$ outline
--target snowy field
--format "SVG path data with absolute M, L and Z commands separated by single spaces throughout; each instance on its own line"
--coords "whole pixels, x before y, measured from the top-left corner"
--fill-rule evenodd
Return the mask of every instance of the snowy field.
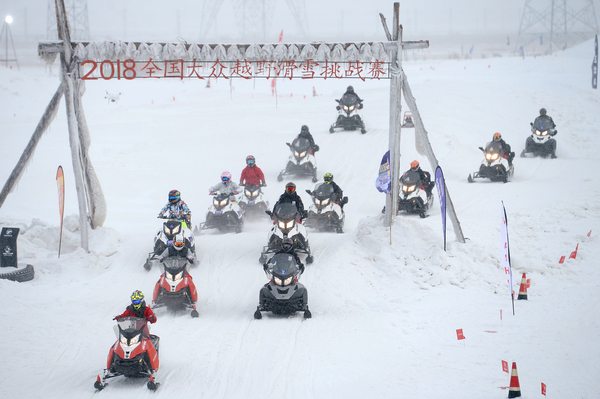
M 83 103 L 92 139 L 90 154 L 109 207 L 105 225 L 90 232 L 90 254 L 79 248 L 78 213 L 64 102 L 16 189 L 0 208 L 0 227 L 20 227 L 19 260 L 35 266 L 35 279 L 22 284 L 0 279 L 0 398 L 93 398 L 93 383 L 105 366 L 107 353 L 114 340 L 112 318 L 124 310 L 132 290 L 141 289 L 149 300 L 160 271 L 156 268 L 146 272 L 142 266 L 162 223 L 156 218 L 171 189 L 178 189 L 192 210 L 194 226 L 203 221 L 211 200 L 208 190 L 226 169 L 238 179 L 246 156 L 253 153 L 267 178 L 266 192 L 272 204 L 283 191 L 285 182 L 275 180 L 290 154 L 286 145 L 308 124 L 321 150 L 316 155 L 320 175 L 330 171 L 349 198 L 344 235 L 308 231 L 315 260 L 300 279 L 308 290 L 312 319 L 266 315 L 254 321 L 259 289 L 267 281 L 258 260 L 270 226 L 269 219 L 247 223 L 242 234 L 206 232 L 196 238 L 199 260 L 190 270 L 199 291 L 199 318 L 159 310 L 151 332 L 161 337 L 159 390 L 150 393 L 142 380 L 111 379 L 100 397 L 282 398 L 506 398 L 510 376 L 502 370 L 501 361 L 516 362 L 523 398 L 541 398 L 540 385 L 547 384 L 547 398 L 597 398 L 600 394 L 600 270 L 600 176 L 600 92 L 591 89 L 590 69 L 594 50 L 591 40 L 576 48 L 547 57 L 405 62 L 404 66 L 467 241 L 459 244 L 448 222 L 448 247 L 444 253 L 438 199 L 426 218 L 398 215 L 391 231 L 382 226 L 381 210 L 386 198 L 374 188 L 378 167 L 388 143 L 389 81 L 278 81 L 278 98 L 271 96 L 270 81 L 213 81 L 210 89 L 200 81 L 88 81 Z M 59 83 L 57 63 L 51 71 L 39 62 L 30 62 L 18 70 L 0 68 L 0 183 L 5 184 Z M 478 169 L 482 157 L 479 149 L 498 131 L 519 155 L 540 107 L 545 107 L 557 124 L 558 160 L 515 158 L 515 174 L 509 183 L 467 182 L 467 176 Z M 364 100 L 363 115 L 369 132 L 327 132 L 336 117 L 335 101 L 350 83 Z M 531 280 L 527 301 L 515 301 L 514 316 L 505 275 L 500 262 L 500 201 L 507 211 L 515 285 L 525 272 Z M 59 214 L 55 177 L 59 164 L 66 170 L 65 224 L 61 255 L 58 259 Z M 433 173 L 426 159 L 415 152 L 413 129 L 402 129 L 402 171 L 415 159 Z M 314 186 L 309 180 L 294 179 L 301 194 Z M 106 101 L 105 93 L 122 93 L 117 104 Z M 558 264 L 559 258 L 573 252 L 579 243 L 577 257 Z M 466 340 L 457 341 L 456 329 L 463 329 Z

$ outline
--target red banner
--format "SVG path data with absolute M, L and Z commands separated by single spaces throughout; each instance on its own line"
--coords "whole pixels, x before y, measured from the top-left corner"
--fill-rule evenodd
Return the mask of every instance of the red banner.
M 509 373 L 508 362 L 507 362 L 503 360 L 502 361 L 502 370 L 507 373 Z
M 463 330 L 461 329 L 457 329 L 456 332 L 458 341 L 459 340 L 464 340 L 465 338 L 463 332 Z
M 60 257 L 60 253 L 62 240 L 62 233 L 64 213 L 64 200 L 65 196 L 64 175 L 62 167 L 63 166 L 59 166 L 57 172 L 56 179 L 57 183 L 59 204 L 60 220 L 59 244 L 58 257 Z

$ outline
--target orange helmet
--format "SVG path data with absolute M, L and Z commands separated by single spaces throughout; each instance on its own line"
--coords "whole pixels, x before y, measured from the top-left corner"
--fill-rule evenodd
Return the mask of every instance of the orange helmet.
M 419 166 L 419 162 L 416 160 L 415 160 L 409 165 L 411 165 L 411 169 L 416 170 Z
M 498 133 L 494 133 L 493 138 L 494 141 L 498 141 L 501 140 L 501 134 L 497 132 Z

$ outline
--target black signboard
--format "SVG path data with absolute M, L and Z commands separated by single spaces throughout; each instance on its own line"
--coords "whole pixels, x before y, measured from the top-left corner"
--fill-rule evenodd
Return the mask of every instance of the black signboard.
M 18 267 L 17 254 L 17 237 L 19 233 L 20 229 L 16 228 L 5 227 L 1 229 L 0 238 L 0 267 Z

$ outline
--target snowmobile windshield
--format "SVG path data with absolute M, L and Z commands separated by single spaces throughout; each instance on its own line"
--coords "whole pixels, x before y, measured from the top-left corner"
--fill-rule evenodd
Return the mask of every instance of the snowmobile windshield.
M 323 184 L 321 184 L 315 188 L 314 192 L 313 192 L 316 198 L 321 200 L 330 198 L 333 195 L 334 191 L 333 186 L 330 184 L 321 183 Z
M 345 106 L 350 106 L 355 105 L 358 101 L 358 96 L 355 94 L 346 94 L 341 98 L 340 103 Z
M 299 153 L 302 153 L 306 151 L 310 148 L 310 142 L 307 138 L 299 137 L 301 138 L 297 138 L 293 141 L 292 146 L 293 151 L 295 151 Z
M 418 184 L 421 179 L 419 173 L 415 171 L 411 170 L 410 170 L 404 174 L 401 179 L 401 183 L 405 186 L 409 186 Z
M 175 275 L 183 271 L 187 265 L 187 258 L 179 256 L 170 256 L 163 260 L 164 267 L 167 272 Z
M 544 131 L 548 131 L 552 129 L 552 123 L 550 119 L 548 118 L 538 117 L 534 123 L 533 127 L 534 129 L 542 132 Z
M 298 213 L 298 210 L 295 204 L 289 203 L 282 203 L 278 204 L 274 211 L 274 213 L 278 219 L 283 220 L 287 220 L 287 221 L 295 219 Z
M 122 331 L 126 331 L 141 330 L 146 326 L 147 322 L 146 318 L 129 317 L 120 318 L 118 322 L 119 329 Z
M 280 276 L 282 277 L 289 276 L 293 277 L 296 273 L 297 275 L 298 267 L 295 258 L 292 254 L 286 253 L 280 253 L 274 255 L 267 263 L 267 270 L 271 275 L 276 276 Z
M 503 153 L 503 148 L 501 143 L 500 142 L 492 141 L 487 144 L 485 150 L 486 153 L 501 154 Z

